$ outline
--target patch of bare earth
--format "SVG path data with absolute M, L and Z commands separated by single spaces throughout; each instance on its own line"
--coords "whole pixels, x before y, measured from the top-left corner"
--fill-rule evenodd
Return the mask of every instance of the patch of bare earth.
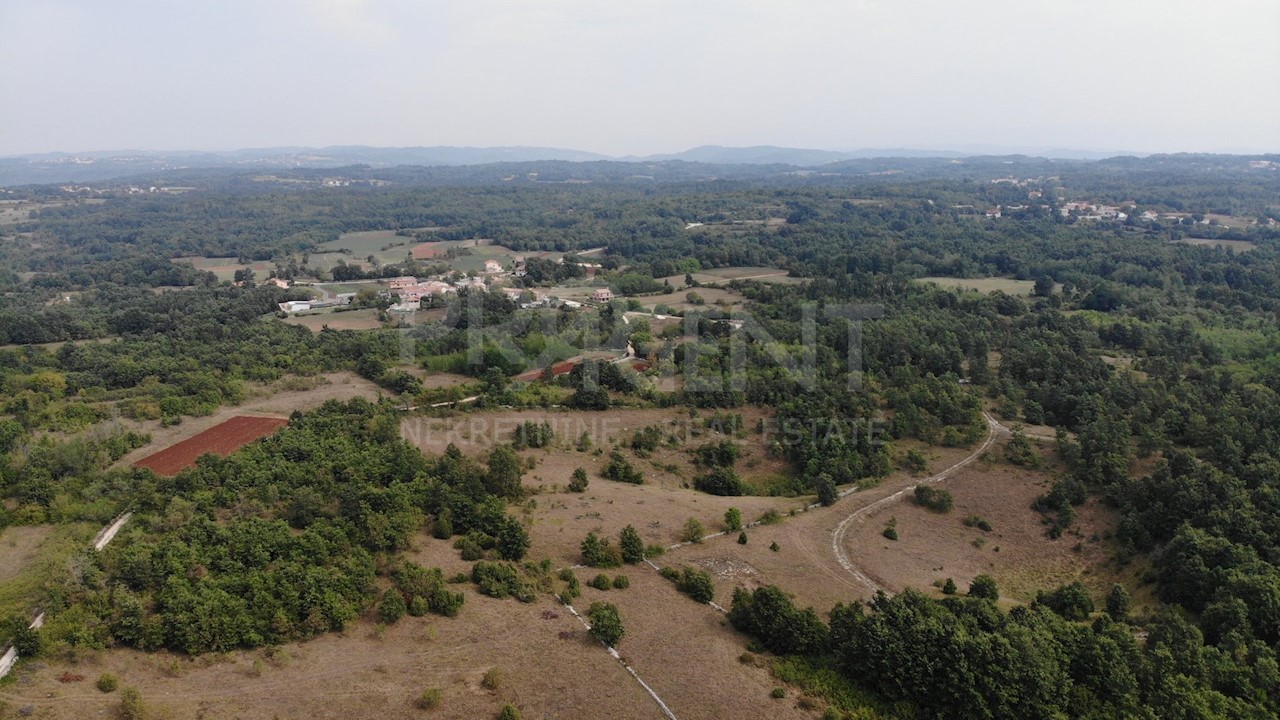
M 358 397 L 373 399 L 377 397 L 380 390 L 377 385 L 350 372 L 334 372 L 307 378 L 289 377 L 272 384 L 257 387 L 249 398 L 238 405 L 222 407 L 209 416 L 185 418 L 181 424 L 163 428 L 159 421 L 138 421 L 123 419 L 115 421 L 122 427 L 150 434 L 152 439 L 150 443 L 125 455 L 112 467 L 125 467 L 179 441 L 215 426 L 235 416 L 287 416 L 294 411 L 310 410 L 330 400 L 348 400 Z

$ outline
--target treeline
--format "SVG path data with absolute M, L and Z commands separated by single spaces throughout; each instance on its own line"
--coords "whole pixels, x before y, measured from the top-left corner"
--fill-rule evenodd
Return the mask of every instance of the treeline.
M 1273 691 L 1278 678 L 1275 651 L 1262 642 L 1224 648 L 1206 644 L 1200 631 L 1174 612 L 1162 612 L 1143 626 L 1141 638 L 1125 618 L 1101 614 L 1089 623 L 1067 620 L 1062 604 L 1038 602 L 1006 612 L 974 586 L 969 596 L 935 600 L 911 589 L 891 598 L 880 593 L 870 605 L 835 606 L 827 625 L 810 609 L 800 610 L 775 586 L 735 591 L 729 618 L 734 627 L 756 638 L 762 647 L 782 655 L 808 657 L 809 667 L 833 667 L 849 683 L 884 701 L 880 711 L 888 716 L 963 720 L 1045 718 L 1117 719 L 1210 718 L 1271 718 L 1280 708 Z M 866 715 L 874 708 L 842 707 Z

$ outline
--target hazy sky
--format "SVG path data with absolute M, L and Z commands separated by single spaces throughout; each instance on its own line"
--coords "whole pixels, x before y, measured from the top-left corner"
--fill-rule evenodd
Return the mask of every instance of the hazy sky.
M 941 148 L 981 144 L 1141 151 L 1280 151 L 1280 2 L 1269 0 L 459 0 L 0 0 L 0 154 L 101 149 L 227 149 L 287 145 L 547 145 L 616 154 L 676 151 L 703 144 L 769 144 L 837 149 L 908 147 Z

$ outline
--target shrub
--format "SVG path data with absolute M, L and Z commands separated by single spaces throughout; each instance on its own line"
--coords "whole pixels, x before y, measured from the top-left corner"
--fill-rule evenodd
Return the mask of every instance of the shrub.
M 628 525 L 620 532 L 619 545 L 623 562 L 630 564 L 636 564 L 644 560 L 645 554 L 644 543 L 638 532 L 632 525 Z
M 612 587 L 612 583 L 607 575 L 600 573 L 587 584 L 594 588 L 603 591 L 607 591 Z
M 586 473 L 583 468 L 579 467 L 574 470 L 568 489 L 570 492 L 581 493 L 587 489 L 589 481 Z
M 479 561 L 472 568 L 472 581 L 476 583 L 481 593 L 494 598 L 514 597 L 522 602 L 532 602 L 535 598 L 533 589 L 521 579 L 515 566 L 511 563 Z
M 1061 586 L 1049 593 L 1041 591 L 1037 593 L 1036 603 L 1046 606 L 1054 612 L 1068 620 L 1079 621 L 1087 619 L 1095 609 L 1094 602 L 1081 582 L 1077 581 L 1070 584 Z
M 141 694 L 135 687 L 125 687 L 120 694 L 120 699 L 119 714 L 122 720 L 144 720 L 147 714 L 142 698 Z
M 1107 597 L 1105 607 L 1108 614 L 1114 619 L 1118 621 L 1123 621 L 1129 614 L 1131 602 L 1130 594 L 1122 585 L 1114 584 Z
M 517 707 L 510 704 L 505 704 L 497 716 L 497 720 L 521 720 L 521 714 Z
M 782 687 L 774 687 L 770 693 L 770 697 L 774 699 L 781 699 L 786 697 L 786 690 Z
M 393 624 L 403 617 L 407 611 L 407 607 L 403 596 L 399 590 L 393 588 L 386 592 L 379 607 L 379 618 L 388 624 Z
M 591 531 L 580 545 L 580 550 L 584 564 L 591 567 L 604 568 L 612 568 L 621 566 L 623 558 L 622 553 L 619 548 L 612 546 L 607 538 L 603 539 Z
M 893 541 L 897 541 L 899 537 L 898 533 L 895 527 L 886 527 L 882 532 L 883 537 L 889 540 Z
M 689 518 L 686 522 L 679 537 L 682 542 L 699 543 L 701 542 L 705 533 L 702 523 L 695 518 Z
M 676 580 L 676 586 L 678 590 L 700 603 L 710 603 L 714 598 L 714 585 L 709 573 L 685 567 Z
M 760 517 L 759 522 L 765 525 L 772 525 L 780 523 L 782 519 L 781 515 L 775 510 L 769 510 Z
M 523 423 L 516 428 L 513 435 L 512 446 L 519 451 L 526 448 L 541 448 L 550 444 L 554 439 L 554 432 L 550 423 L 545 421 L 540 424 L 531 420 Z
M 601 473 L 604 478 L 620 482 L 632 484 L 643 484 L 643 475 L 629 463 L 619 450 L 615 449 L 610 454 L 610 460 Z
M 934 488 L 924 485 L 917 485 L 914 490 L 914 500 L 916 504 L 938 513 L 945 513 L 951 510 L 953 503 L 952 495 L 947 491 Z
M 629 579 L 626 575 L 620 574 L 613 579 L 613 587 L 616 589 L 625 589 L 629 588 Z
M 492 691 L 496 690 L 502 685 L 502 673 L 500 669 L 496 667 L 491 667 L 484 675 L 481 681 L 481 685 L 484 689 Z
M 966 527 L 975 527 L 985 532 L 989 532 L 993 529 L 991 524 L 983 518 L 974 514 L 963 521 Z
M 740 511 L 736 508 L 729 508 L 724 515 L 724 521 L 727 531 L 738 531 L 742 529 L 742 516 Z
M 430 710 L 438 708 L 442 701 L 442 691 L 438 688 L 430 688 L 423 691 L 416 701 L 417 708 L 426 710 Z
M 775 541 L 770 544 L 769 548 L 771 551 L 778 552 L 780 549 L 780 547 L 776 541 Z
M 117 676 L 111 673 L 104 673 L 97 679 L 96 686 L 102 693 L 110 693 L 115 691 L 118 687 L 118 680 Z
M 697 490 L 713 495 L 722 496 L 740 496 L 744 494 L 744 486 L 737 474 L 731 467 L 715 467 L 705 474 L 695 478 L 694 485 Z
M 901 462 L 901 466 L 907 471 L 912 474 L 917 474 L 925 472 L 928 467 L 928 462 L 926 457 L 917 449 L 910 449 L 904 455 Z
M 744 530 L 738 534 L 737 544 L 744 545 L 748 543 L 748 537 Z
M 615 647 L 625 634 L 616 606 L 609 603 L 593 602 L 589 608 L 588 617 L 591 626 L 589 631 L 592 637 L 610 647 Z
M 955 595 L 958 589 L 953 579 L 948 577 L 943 584 L 941 590 L 944 595 Z
M 993 600 L 998 600 L 999 596 L 998 587 L 995 580 L 990 575 L 982 574 L 976 577 L 971 584 L 968 593 L 969 597 L 983 598 Z

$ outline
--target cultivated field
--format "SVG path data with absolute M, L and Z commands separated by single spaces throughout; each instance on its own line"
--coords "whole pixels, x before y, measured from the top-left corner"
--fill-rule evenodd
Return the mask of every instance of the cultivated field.
M 329 400 L 347 400 L 357 397 L 373 399 L 380 395 L 377 385 L 351 372 L 333 372 L 310 377 L 287 377 L 268 385 L 253 386 L 249 397 L 238 406 L 222 407 L 210 416 L 184 419 L 181 424 L 165 427 L 158 421 L 138 421 L 123 419 L 116 421 L 122 427 L 151 435 L 151 442 L 125 455 L 112 467 L 126 467 L 181 440 L 239 415 L 252 414 L 286 417 L 295 410 L 310 410 Z
M 1257 247 L 1254 242 L 1245 240 L 1233 240 L 1223 239 L 1186 237 L 1173 242 L 1196 246 L 1203 246 L 1223 248 L 1234 253 L 1247 252 L 1252 250 Z
M 934 283 L 945 288 L 970 289 L 985 293 L 990 293 L 999 290 L 1009 295 L 1030 296 L 1034 286 L 1034 281 L 1005 278 L 960 278 L 938 277 L 925 277 L 917 279 L 917 282 L 926 283 Z
M 237 416 L 133 463 L 134 467 L 147 468 L 161 475 L 174 475 L 184 469 L 193 465 L 199 456 L 209 453 L 226 456 L 253 441 L 271 434 L 288 423 L 286 418 Z

